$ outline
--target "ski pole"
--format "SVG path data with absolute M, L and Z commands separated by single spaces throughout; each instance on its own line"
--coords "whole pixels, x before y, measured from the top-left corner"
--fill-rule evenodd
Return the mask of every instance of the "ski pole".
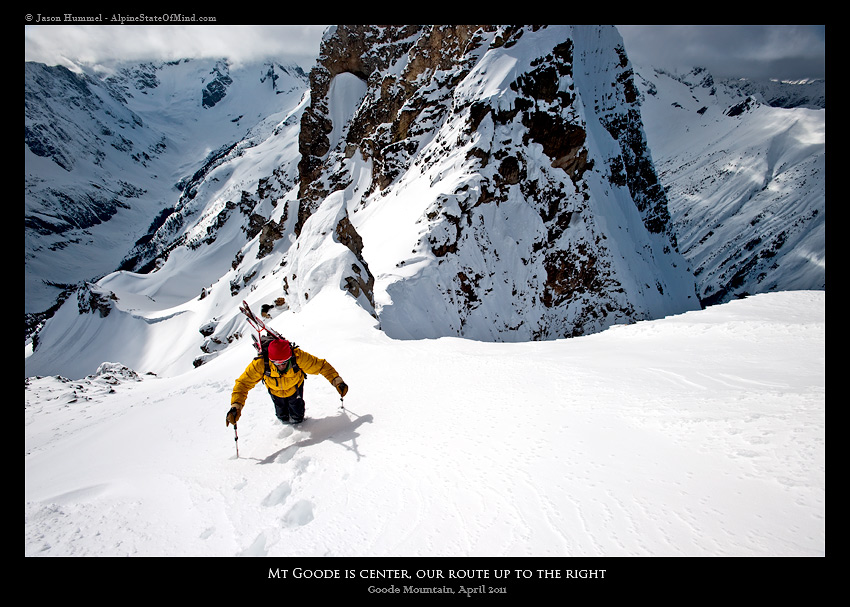
M 239 458 L 238 445 L 238 437 L 237 426 L 235 422 L 234 424 L 235 443 L 236 447 L 236 454 L 237 458 Z

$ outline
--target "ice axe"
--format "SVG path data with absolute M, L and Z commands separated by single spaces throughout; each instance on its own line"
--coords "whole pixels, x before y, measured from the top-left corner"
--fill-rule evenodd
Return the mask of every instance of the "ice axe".
M 238 437 L 237 426 L 235 422 L 234 425 L 235 442 L 236 448 L 236 454 L 237 458 L 239 458 L 238 445 Z

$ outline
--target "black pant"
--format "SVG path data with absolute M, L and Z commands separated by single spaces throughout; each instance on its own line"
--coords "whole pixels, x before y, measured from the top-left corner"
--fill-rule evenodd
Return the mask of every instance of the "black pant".
M 270 393 L 275 408 L 275 412 L 278 419 L 285 423 L 299 423 L 303 421 L 305 413 L 305 403 L 303 396 L 304 383 L 302 382 L 298 387 L 293 395 L 286 397 L 280 397 Z

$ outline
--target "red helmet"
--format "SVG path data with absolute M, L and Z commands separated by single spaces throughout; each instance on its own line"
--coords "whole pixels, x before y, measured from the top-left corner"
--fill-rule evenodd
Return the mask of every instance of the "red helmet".
M 271 342 L 268 347 L 269 360 L 275 362 L 283 362 L 289 360 L 292 355 L 292 350 L 290 344 L 287 340 L 279 339 Z

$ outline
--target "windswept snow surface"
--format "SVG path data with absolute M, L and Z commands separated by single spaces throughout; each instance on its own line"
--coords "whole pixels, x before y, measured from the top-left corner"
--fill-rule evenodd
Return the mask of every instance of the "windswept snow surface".
M 325 289 L 297 314 L 286 312 L 271 322 L 309 352 L 329 360 L 351 386 L 343 408 L 333 388 L 319 375 L 307 379 L 308 419 L 299 429 L 279 424 L 263 387 L 253 390 L 238 426 L 239 443 L 224 422 L 233 383 L 254 353 L 247 339 L 196 370 L 170 377 L 156 377 L 110 364 L 78 381 L 53 377 L 27 378 L 25 412 L 25 555 L 64 556 L 808 556 L 825 554 L 825 292 L 810 291 L 764 294 L 681 315 L 614 328 L 586 337 L 545 342 L 486 343 L 454 338 L 393 341 L 348 296 Z

